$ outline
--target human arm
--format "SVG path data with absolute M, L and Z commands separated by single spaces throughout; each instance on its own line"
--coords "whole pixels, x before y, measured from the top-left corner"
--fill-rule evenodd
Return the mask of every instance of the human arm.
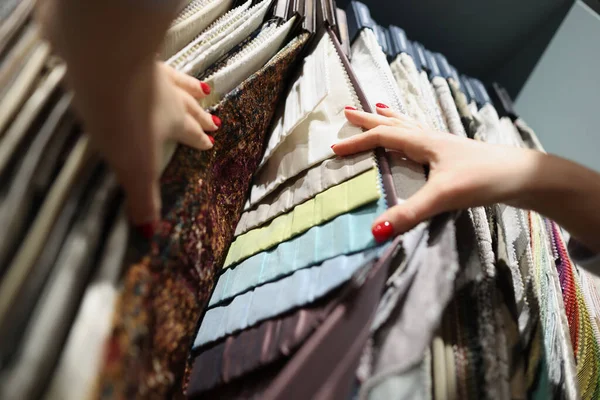
M 373 231 L 376 238 L 384 240 L 395 234 L 406 232 L 420 222 L 442 212 L 500 203 L 536 211 L 555 221 L 566 229 L 577 239 L 593 251 L 600 252 L 600 213 L 596 210 L 600 200 L 600 174 L 570 161 L 554 156 L 531 150 L 483 143 L 449 134 L 429 131 L 409 118 L 385 108 L 377 107 L 378 115 L 349 110 L 345 111 L 349 122 L 364 127 L 366 132 L 335 144 L 332 149 L 339 157 L 378 147 L 383 147 L 404 153 L 406 157 L 429 167 L 429 179 L 422 189 L 406 201 L 386 211 L 373 223 Z
M 170 23 L 179 8 L 176 1 L 156 1 L 112 0 L 83 2 L 78 0 L 40 0 L 35 15 L 41 24 L 44 35 L 49 39 L 55 51 L 66 61 L 68 68 L 67 80 L 75 93 L 74 103 L 95 145 L 113 169 L 126 192 L 129 216 L 149 237 L 152 233 L 152 226 L 160 217 L 159 180 L 163 141 L 173 139 L 202 150 L 211 149 L 213 138 L 204 133 L 217 130 L 221 122 L 213 117 L 200 107 L 195 99 L 205 96 L 210 89 L 192 77 L 186 76 L 155 60 L 155 55 Z

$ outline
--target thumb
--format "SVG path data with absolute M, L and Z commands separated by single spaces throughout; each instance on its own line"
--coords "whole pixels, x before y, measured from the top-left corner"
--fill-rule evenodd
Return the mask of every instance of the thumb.
M 428 183 L 407 200 L 387 210 L 377 218 L 372 226 L 372 233 L 375 239 L 379 243 L 383 243 L 396 235 L 404 233 L 413 228 L 421 222 L 445 211 L 444 207 L 444 202 L 440 200 L 439 192 L 434 184 Z

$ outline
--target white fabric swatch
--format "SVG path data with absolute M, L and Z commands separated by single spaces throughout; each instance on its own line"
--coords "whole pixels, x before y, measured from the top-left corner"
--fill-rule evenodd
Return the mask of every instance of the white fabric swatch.
M 250 204 L 256 204 L 280 185 L 316 164 L 334 156 L 331 146 L 341 140 L 362 133 L 362 129 L 347 122 L 344 112 L 344 107 L 349 105 L 359 107 L 359 102 L 345 69 L 329 35 L 324 35 L 318 44 L 314 52 L 324 52 L 327 59 L 327 71 L 325 78 L 329 80 L 330 93 L 309 116 L 296 127 L 278 147 L 258 173 L 251 189 Z
M 443 78 L 439 77 L 435 77 L 431 80 L 437 96 L 438 100 L 444 116 L 445 116 L 447 125 L 451 133 L 460 136 L 465 137 L 467 136 L 465 131 L 459 114 L 447 81 Z
M 329 159 L 320 164 L 313 167 L 286 185 L 282 185 L 279 191 L 273 193 L 266 198 L 253 209 L 244 212 L 236 228 L 235 236 L 238 236 L 269 221 L 322 192 L 351 178 L 373 167 L 376 163 L 372 151 L 347 157 Z

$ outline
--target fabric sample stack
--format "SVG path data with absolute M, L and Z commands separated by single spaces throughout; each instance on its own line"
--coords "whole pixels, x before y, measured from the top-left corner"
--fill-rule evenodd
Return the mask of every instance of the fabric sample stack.
M 200 104 L 223 121 L 211 150 L 203 152 L 172 143 L 165 146 L 161 185 L 163 218 L 150 242 L 129 231 L 116 179 L 95 154 L 71 110 L 71 95 L 60 87 L 67 68 L 54 58 L 30 18 L 33 1 L 10 2 L 0 10 L 0 230 L 0 399 L 162 398 L 293 399 L 420 399 L 597 398 L 600 392 L 600 297 L 592 279 L 571 260 L 562 230 L 538 214 L 499 204 L 440 215 L 388 243 L 376 244 L 371 233 L 372 222 L 386 209 L 408 199 L 427 182 L 427 168 L 391 150 L 381 148 L 343 158 L 335 157 L 330 145 L 363 132 L 344 118 L 347 105 L 371 113 L 378 102 L 415 119 L 432 134 L 453 134 L 490 143 L 543 150 L 534 132 L 517 116 L 493 104 L 483 83 L 458 73 L 445 57 L 409 40 L 401 27 L 379 27 L 364 4 L 352 1 L 345 12 L 330 2 L 188 0 L 168 31 L 159 56 L 172 67 L 208 83 L 213 90 Z

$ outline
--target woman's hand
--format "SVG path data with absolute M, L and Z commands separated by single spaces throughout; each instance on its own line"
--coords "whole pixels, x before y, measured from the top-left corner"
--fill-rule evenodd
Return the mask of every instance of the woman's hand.
M 333 146 L 333 151 L 340 157 L 380 147 L 401 152 L 409 159 L 429 167 L 429 178 L 424 187 L 406 201 L 389 209 L 376 219 L 371 229 L 377 241 L 385 241 L 395 234 L 404 233 L 423 221 L 443 212 L 496 203 L 506 203 L 518 206 L 533 188 L 530 183 L 538 174 L 544 154 L 529 150 L 487 144 L 445 133 L 427 130 L 416 121 L 383 107 L 377 107 L 378 115 L 347 109 L 346 114 L 348 121 L 366 129 L 366 133 L 341 141 Z

